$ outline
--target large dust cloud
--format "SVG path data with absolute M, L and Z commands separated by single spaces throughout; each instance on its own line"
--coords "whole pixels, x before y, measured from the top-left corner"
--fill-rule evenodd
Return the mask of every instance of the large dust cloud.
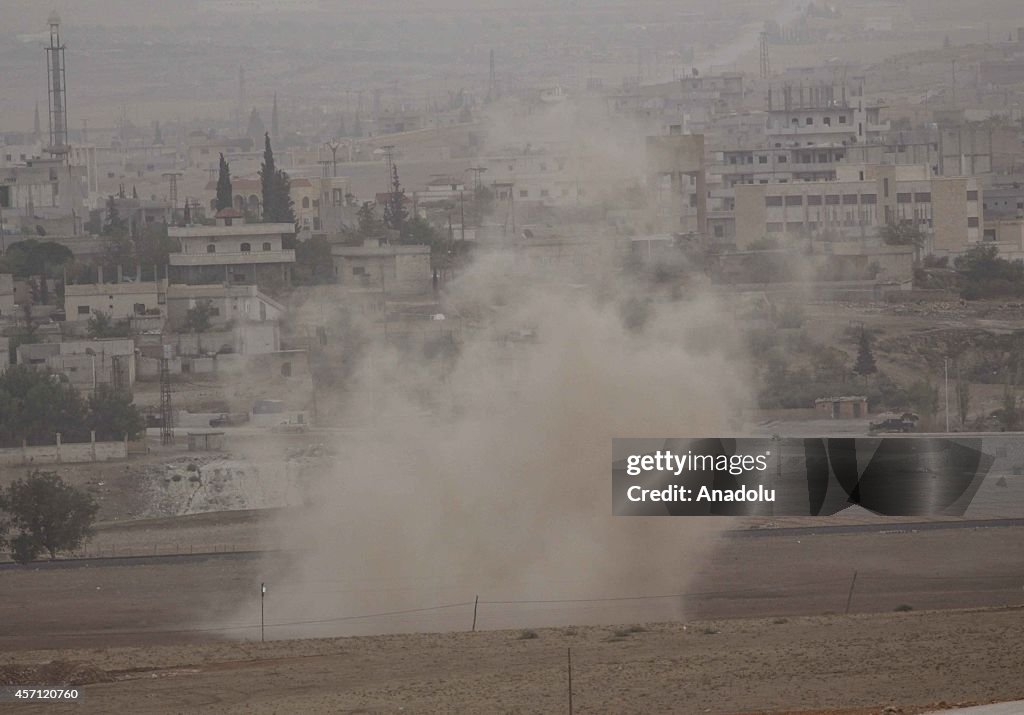
M 269 629 L 269 637 L 373 633 L 390 631 L 468 629 L 470 607 L 371 619 L 332 621 L 349 616 L 487 600 L 601 598 L 683 592 L 722 524 L 718 520 L 617 518 L 611 516 L 610 462 L 612 438 L 716 434 L 727 430 L 730 419 L 746 402 L 746 366 L 740 339 L 710 296 L 651 305 L 641 327 L 624 319 L 625 281 L 610 271 L 597 289 L 527 281 L 503 256 L 480 260 L 451 286 L 444 309 L 463 318 L 462 348 L 446 370 L 417 353 L 383 346 L 365 348 L 345 396 L 319 395 L 320 401 L 343 400 L 339 408 L 357 428 L 336 433 L 333 462 L 305 486 L 306 505 L 278 524 L 280 547 L 290 554 L 286 568 L 276 556 L 265 564 L 267 624 L 324 621 Z M 622 602 L 609 606 L 513 604 L 481 607 L 481 628 L 567 623 L 645 621 L 682 616 L 678 599 L 661 602 Z M 251 622 L 252 603 L 235 622 Z

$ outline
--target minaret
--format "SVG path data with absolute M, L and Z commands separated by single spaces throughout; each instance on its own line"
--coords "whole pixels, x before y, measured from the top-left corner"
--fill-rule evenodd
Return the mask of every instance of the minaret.
M 38 100 L 37 102 L 36 100 L 34 112 L 33 133 L 34 141 L 38 143 L 42 143 L 41 125 Z
M 244 66 L 239 66 L 238 94 L 237 119 L 238 131 L 244 131 L 247 120 L 247 104 L 245 80 L 245 73 Z
M 69 151 L 68 143 L 66 105 L 66 81 L 64 48 L 60 35 L 60 19 L 55 10 L 48 19 L 50 30 L 50 45 L 46 48 L 48 71 L 48 92 L 50 141 L 47 152 L 57 157 L 65 157 Z
M 272 120 L 271 133 L 272 137 L 276 140 L 279 136 L 279 128 L 278 111 L 277 96 L 276 91 L 273 96 Z

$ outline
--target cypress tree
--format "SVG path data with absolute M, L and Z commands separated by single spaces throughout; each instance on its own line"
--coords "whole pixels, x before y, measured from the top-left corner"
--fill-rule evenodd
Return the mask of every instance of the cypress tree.
M 859 346 L 858 355 L 854 367 L 854 372 L 859 375 L 866 376 L 877 372 L 877 368 L 871 348 L 869 336 L 866 331 L 862 331 L 859 342 Z
M 221 152 L 219 162 L 219 171 L 216 189 L 216 207 L 218 211 L 232 206 L 232 198 L 233 190 L 231 182 L 229 163 L 225 160 L 223 153 Z

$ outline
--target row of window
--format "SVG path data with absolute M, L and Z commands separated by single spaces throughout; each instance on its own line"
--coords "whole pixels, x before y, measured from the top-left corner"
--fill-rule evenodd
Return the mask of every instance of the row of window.
M 860 205 L 873 205 L 877 203 L 877 194 L 845 194 L 841 195 L 835 194 L 822 196 L 818 195 L 807 195 L 806 200 L 807 206 L 835 205 L 858 205 L 858 196 Z M 765 196 L 765 207 L 800 206 L 804 206 L 804 195 L 788 195 L 784 196 Z M 930 201 L 930 195 L 927 200 Z
M 240 243 L 240 252 L 252 252 L 251 244 L 247 242 Z M 207 245 L 206 252 L 210 254 L 216 253 L 216 245 L 211 243 Z M 273 250 L 271 242 L 264 242 L 262 245 L 262 251 L 271 251 Z
M 812 152 L 804 152 L 795 156 L 795 161 L 803 164 L 822 163 L 831 163 L 840 161 L 845 158 L 845 153 L 841 152 L 832 155 L 826 152 L 810 153 Z M 754 155 L 729 155 L 728 160 L 729 164 L 733 165 L 740 164 L 754 164 Z M 783 164 L 788 162 L 788 155 L 782 154 L 776 155 L 776 163 Z M 769 157 L 766 155 L 760 155 L 756 157 L 759 164 L 767 164 Z

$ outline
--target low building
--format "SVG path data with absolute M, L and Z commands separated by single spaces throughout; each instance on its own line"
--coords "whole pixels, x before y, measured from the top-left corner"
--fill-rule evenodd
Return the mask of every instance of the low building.
M 114 320 L 132 319 L 163 316 L 165 311 L 167 285 L 166 281 L 136 281 L 132 280 L 115 283 L 67 284 L 64 289 L 64 307 L 66 319 L 70 321 L 84 321 L 101 312 Z
M 815 410 L 823 417 L 831 419 L 859 419 L 868 417 L 868 404 L 867 397 L 861 396 L 843 396 L 839 397 L 827 397 L 815 399 Z
M 284 237 L 294 233 L 294 225 L 287 223 L 247 223 L 241 213 L 232 209 L 225 209 L 217 213 L 215 226 L 190 225 L 168 228 L 169 237 L 180 241 L 181 251 L 169 255 L 170 277 L 172 283 L 187 284 L 214 284 L 276 286 L 289 284 L 291 274 L 291 266 L 295 261 L 295 250 L 283 248 Z
M 19 345 L 17 349 L 17 363 L 41 369 L 47 369 L 66 376 L 71 385 L 83 392 L 90 393 L 98 386 L 104 385 L 131 390 L 136 378 L 134 341 L 129 338 L 115 338 L 113 339 L 77 340 Z
M 285 306 L 259 291 L 256 285 L 229 285 L 217 284 L 195 285 L 171 284 L 167 286 L 166 301 L 166 311 L 168 322 L 176 328 L 180 328 L 186 319 L 188 311 L 203 303 L 209 303 L 212 309 L 210 321 L 212 328 L 222 327 L 229 323 L 253 322 L 257 323 L 278 321 L 285 313 Z
M 347 246 L 336 245 L 331 248 L 338 283 L 343 287 L 404 294 L 414 294 L 425 293 L 431 290 L 433 274 L 431 268 L 429 247 L 418 245 Z
M 15 315 L 16 308 L 14 279 L 12 274 L 0 274 L 0 321 L 12 319 Z

